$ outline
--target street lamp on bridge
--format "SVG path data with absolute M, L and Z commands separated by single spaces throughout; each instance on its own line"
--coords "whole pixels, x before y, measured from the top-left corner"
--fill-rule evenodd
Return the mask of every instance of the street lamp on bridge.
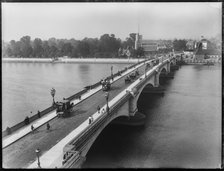
M 53 99 L 53 106 L 55 103 L 54 97 L 56 92 L 56 91 L 53 87 L 51 90 L 51 95 Z
M 113 66 L 111 66 L 111 78 L 113 81 Z
M 106 108 L 107 112 L 108 114 L 109 112 L 109 107 L 108 103 L 109 97 L 109 93 L 107 91 L 105 95 L 107 106 Z
M 147 65 L 146 63 L 145 70 L 145 78 L 146 78 L 147 66 Z
M 35 151 L 37 156 L 38 161 L 37 165 L 38 163 L 38 168 L 41 168 L 40 163 L 39 154 L 40 156 L 40 149 L 36 149 Z

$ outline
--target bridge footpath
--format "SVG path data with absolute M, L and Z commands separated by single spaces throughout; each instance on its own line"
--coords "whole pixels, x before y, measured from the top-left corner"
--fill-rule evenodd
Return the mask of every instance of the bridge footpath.
M 88 117 L 95 113 L 98 105 L 102 107 L 106 104 L 105 93 L 102 89 L 98 87 L 94 90 L 89 91 L 90 97 L 86 93 L 86 100 L 84 96 L 83 96 L 81 101 L 74 100 L 75 107 L 71 117 L 67 118 L 57 118 L 52 115 L 56 115 L 54 110 L 51 114 L 53 118 L 50 119 L 51 130 L 46 130 L 45 122 L 44 121 L 40 123 L 39 127 L 34 125 L 37 129 L 34 132 L 30 133 L 30 130 L 26 131 L 22 130 L 27 133 L 23 135 L 18 138 L 11 141 L 11 142 L 16 141 L 15 143 L 11 143 L 10 140 L 3 150 L 3 167 L 22 168 L 27 167 L 36 160 L 36 156 L 35 151 L 37 148 L 41 149 L 41 156 L 51 148 L 55 146 L 59 142 L 80 125 L 85 124 Z M 115 78 L 112 84 L 112 88 L 110 91 L 110 95 L 109 100 L 113 98 L 127 87 L 124 81 L 125 77 L 123 77 L 138 67 L 136 67 L 122 74 L 122 76 Z M 138 70 L 140 71 L 140 75 L 144 74 L 145 65 L 141 64 Z M 60 150 L 62 154 L 62 149 L 60 149 Z M 55 155 L 51 154 L 51 157 Z M 50 162 L 48 159 L 48 165 Z
M 152 68 L 145 73 L 141 73 L 141 76 L 132 83 L 128 85 L 125 89 L 118 94 L 109 102 L 110 111 L 109 115 L 107 112 L 101 113 L 96 112 L 92 115 L 94 120 L 94 121 L 90 126 L 87 120 L 84 122 L 78 127 L 73 131 L 47 152 L 41 157 L 42 163 L 42 167 L 47 168 L 62 167 L 63 155 L 62 149 L 64 148 L 66 144 L 72 140 L 72 142 L 76 142 L 76 150 L 80 151 L 84 147 L 86 142 L 88 142 L 88 136 L 91 136 L 91 134 L 95 134 L 97 129 L 106 123 L 106 120 L 110 118 L 113 114 L 113 112 L 123 102 L 120 101 L 126 102 L 129 97 L 130 97 L 132 93 L 130 93 L 134 87 L 141 87 L 147 79 L 145 79 L 145 76 L 149 76 L 155 72 L 156 72 L 157 68 L 164 64 L 160 63 L 160 64 Z M 71 162 L 72 166 L 68 166 L 67 164 L 67 167 L 73 167 L 73 163 L 77 168 L 77 160 L 74 164 L 74 161 L 71 157 Z M 29 168 L 35 168 L 36 166 L 37 161 L 36 161 L 30 165 Z M 103 108 L 106 109 L 106 105 L 104 105 Z M 79 162 L 82 162 L 79 157 Z M 81 159 L 82 161 L 82 156 Z M 78 166 L 79 168 L 79 163 Z

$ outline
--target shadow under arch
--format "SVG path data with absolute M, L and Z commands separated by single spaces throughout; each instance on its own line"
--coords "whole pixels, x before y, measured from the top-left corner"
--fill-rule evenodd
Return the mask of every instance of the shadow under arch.
M 119 158 L 120 153 L 122 153 L 127 150 L 130 150 L 132 147 L 132 143 L 129 142 L 127 145 L 126 137 L 128 139 L 132 136 L 132 132 L 139 133 L 139 131 L 143 130 L 142 127 L 136 127 L 118 124 L 113 124 L 113 121 L 117 119 L 123 118 L 127 118 L 127 116 L 123 116 L 123 115 L 114 118 L 96 135 L 91 145 L 91 146 L 85 156 L 86 156 L 86 161 L 83 163 L 81 168 L 88 168 L 109 167 L 103 163 L 102 162 L 104 161 L 97 160 L 98 156 L 106 156 L 107 158 L 111 158 L 111 157 L 115 158 Z M 118 167 L 115 164 L 114 168 Z
M 149 91 L 152 91 L 158 88 L 154 87 L 150 82 L 149 84 L 145 85 L 141 92 L 139 93 L 140 95 L 138 97 L 137 101 L 137 105 L 138 111 L 144 114 L 146 113 L 146 109 L 152 108 L 153 107 L 160 96 L 158 96 L 158 94 L 149 93 Z
M 160 73 L 159 76 L 159 85 L 164 85 L 165 84 L 167 79 L 166 80 L 167 70 L 164 68 L 163 68 Z

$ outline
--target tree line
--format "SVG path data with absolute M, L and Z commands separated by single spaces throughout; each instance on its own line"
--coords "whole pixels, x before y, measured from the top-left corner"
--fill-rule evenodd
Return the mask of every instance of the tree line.
M 51 58 L 67 56 L 73 58 L 87 58 L 91 57 L 96 58 L 105 58 L 128 57 L 137 57 L 144 56 L 144 49 L 140 46 L 136 51 L 134 48 L 135 43 L 136 33 L 131 33 L 123 42 L 120 38 L 116 38 L 114 34 L 106 34 L 102 35 L 99 39 L 97 38 L 85 38 L 82 40 L 75 40 L 74 38 L 70 39 L 61 39 L 51 38 L 47 40 L 41 40 L 40 38 L 36 38 L 32 41 L 30 36 L 23 36 L 19 41 L 12 40 L 7 43 L 2 41 L 2 57 L 17 57 L 40 58 Z M 173 41 L 169 40 L 167 41 L 172 46 L 166 48 L 164 52 L 173 50 L 172 48 L 176 51 L 181 51 L 186 50 L 187 39 L 174 39 Z M 156 53 L 160 53 L 159 49 Z
M 24 36 L 18 41 L 12 40 L 8 43 L 3 42 L 2 51 L 3 57 L 17 57 L 40 58 L 52 58 L 66 56 L 73 58 L 81 57 L 85 58 L 90 57 L 97 57 L 95 58 L 105 57 L 110 58 L 122 56 L 128 56 L 125 54 L 119 53 L 119 50 L 123 49 L 127 49 L 133 52 L 134 48 L 135 37 L 135 33 L 131 33 L 129 37 L 124 41 L 118 38 L 116 38 L 114 34 L 106 34 L 102 35 L 99 39 L 97 38 L 84 38 L 83 40 L 67 39 L 61 39 L 51 38 L 47 40 L 41 40 L 40 38 L 36 38 L 32 41 L 30 36 Z M 135 51 L 135 55 L 140 52 Z M 141 53 L 142 56 L 142 50 Z

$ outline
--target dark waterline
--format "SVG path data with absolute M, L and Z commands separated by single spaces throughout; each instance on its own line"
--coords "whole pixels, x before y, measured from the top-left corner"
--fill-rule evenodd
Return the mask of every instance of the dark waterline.
M 83 166 L 85 168 L 99 168 L 103 167 L 110 168 L 159 168 L 163 167 L 168 168 L 220 168 L 221 164 L 221 66 L 201 66 L 182 66 L 180 70 L 176 71 L 175 78 L 168 81 L 165 87 L 166 91 L 164 97 L 143 97 L 146 104 L 139 104 L 139 106 L 145 106 L 144 111 L 146 115 L 146 123 L 144 128 L 110 125 L 105 128 L 93 145 L 87 155 L 87 159 Z
M 58 101 L 62 100 L 63 97 L 68 97 L 76 93 L 84 88 L 85 86 L 93 84 L 110 75 L 111 73 L 111 66 L 113 66 L 113 74 L 127 66 L 132 64 L 94 64 L 82 63 L 78 64 L 72 63 L 58 63 L 54 64 L 50 63 L 18 63 L 14 62 L 12 63 L 2 63 L 2 127 L 3 131 L 7 126 L 12 126 L 17 123 L 23 121 L 26 116 L 30 116 L 34 114 L 39 110 L 42 110 L 48 107 L 52 104 L 52 99 L 50 91 L 53 86 L 56 90 L 55 100 Z

